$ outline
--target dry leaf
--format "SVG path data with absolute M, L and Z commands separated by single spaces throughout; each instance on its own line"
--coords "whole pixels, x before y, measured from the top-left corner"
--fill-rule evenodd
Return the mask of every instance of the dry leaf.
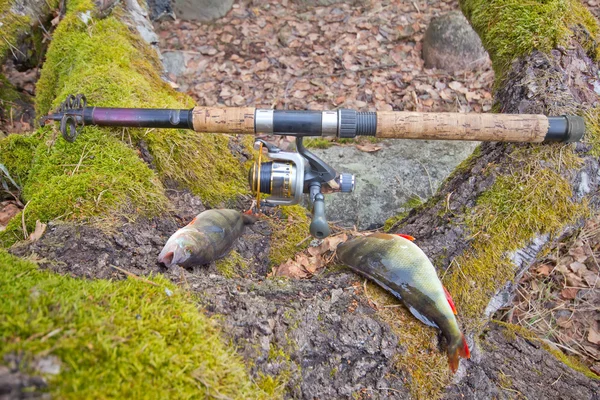
M 576 261 L 569 265 L 569 268 L 580 277 L 582 277 L 587 269 L 587 267 L 583 263 Z
M 567 289 L 563 289 L 560 293 L 560 295 L 563 299 L 568 300 L 574 299 L 579 291 L 579 289 L 575 288 L 565 288 Z
M 35 230 L 29 236 L 28 240 L 32 242 L 39 240 L 46 230 L 47 224 L 42 223 L 38 220 L 37 219 Z
M 310 276 L 305 269 L 294 260 L 290 259 L 274 269 L 273 274 L 276 276 L 283 276 L 298 279 L 306 278 Z
M 307 271 L 313 274 L 319 269 L 323 266 L 323 259 L 320 257 L 310 257 L 308 260 L 308 265 L 305 267 Z
M 572 327 L 573 325 L 573 321 L 572 316 L 562 316 L 557 319 L 557 325 L 563 328 L 567 329 Z
M 371 143 L 367 143 L 363 145 L 356 145 L 356 148 L 361 151 L 370 153 L 375 152 L 376 152 L 382 149 L 382 146 L 380 145 L 375 144 Z
M 588 287 L 592 288 L 597 287 L 598 282 L 600 278 L 598 274 L 588 270 L 584 273 L 583 278 Z
M 552 267 L 552 266 L 545 264 L 541 264 L 536 270 L 536 272 L 538 275 L 549 276 L 553 268 Z
M 584 263 L 588 257 L 585 253 L 583 246 L 578 246 L 580 247 L 574 247 L 569 250 L 569 255 L 571 255 L 576 261 Z
M 455 81 L 453 81 L 448 84 L 448 86 L 453 90 L 458 91 L 463 88 L 463 87 L 462 83 Z
M 12 201 L 0 202 L 0 226 L 6 226 L 11 219 L 22 210 Z
M 323 242 L 323 245 L 326 245 L 328 251 L 332 251 L 336 250 L 339 244 L 344 242 L 348 239 L 346 234 L 345 233 L 340 235 L 327 237 Z
M 588 331 L 587 338 L 588 341 L 594 344 L 599 345 L 600 345 L 600 333 L 594 328 L 596 327 L 590 327 Z

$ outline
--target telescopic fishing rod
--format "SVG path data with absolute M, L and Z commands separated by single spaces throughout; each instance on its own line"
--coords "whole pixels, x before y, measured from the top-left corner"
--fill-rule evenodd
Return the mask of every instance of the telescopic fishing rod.
M 259 197 L 261 193 L 271 196 L 258 204 L 267 206 L 299 204 L 304 193 L 308 193 L 312 210 L 311 235 L 320 238 L 329 236 L 329 227 L 325 218 L 323 193 L 335 191 L 347 193 L 354 190 L 354 175 L 339 173 L 303 146 L 303 137 L 354 138 L 358 135 L 389 139 L 463 140 L 474 141 L 527 142 L 533 143 L 550 142 L 575 142 L 580 140 L 585 132 L 584 118 L 577 116 L 563 116 L 549 117 L 542 115 L 512 114 L 428 113 L 397 111 L 362 112 L 349 109 L 342 109 L 331 111 L 300 111 L 261 109 L 249 107 L 195 107 L 191 109 L 161 109 L 88 107 L 84 94 L 75 96 L 70 95 L 53 114 L 44 117 L 39 121 L 42 126 L 49 121 L 60 121 L 60 130 L 66 141 L 73 142 L 80 132 L 82 127 L 90 125 L 115 127 L 192 129 L 197 132 L 235 134 L 268 134 L 296 136 L 297 153 L 285 152 L 259 138 L 255 144 L 260 150 L 265 146 L 272 161 L 262 162 L 260 156 L 249 172 L 249 182 L 253 192 Z

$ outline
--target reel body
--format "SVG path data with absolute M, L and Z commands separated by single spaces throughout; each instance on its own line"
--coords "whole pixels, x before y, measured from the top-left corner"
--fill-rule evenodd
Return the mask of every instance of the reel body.
M 253 192 L 257 197 L 259 206 L 294 205 L 300 203 L 304 194 L 308 194 L 309 201 L 312 213 L 312 220 L 310 226 L 310 234 L 317 238 L 327 237 L 331 232 L 325 216 L 324 197 L 323 193 L 339 192 L 348 193 L 354 191 L 354 175 L 343 173 L 338 175 L 334 169 L 304 147 L 302 136 L 297 136 L 296 143 L 298 153 L 284 152 L 279 148 L 259 138 L 254 144 L 259 150 L 259 159 L 250 169 L 248 179 Z M 267 155 L 272 161 L 262 162 L 262 146 L 267 148 Z M 261 201 L 260 198 L 262 194 L 271 196 Z

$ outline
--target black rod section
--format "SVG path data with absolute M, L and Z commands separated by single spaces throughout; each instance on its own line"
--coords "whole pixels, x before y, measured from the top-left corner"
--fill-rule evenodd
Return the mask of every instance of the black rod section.
M 308 136 L 322 136 L 322 111 L 289 111 L 275 110 L 273 113 L 273 134 L 292 134 Z
M 544 140 L 546 142 L 576 142 L 582 139 L 585 133 L 585 123 L 584 118 L 577 116 L 562 116 L 558 117 L 548 117 L 549 125 L 548 131 Z
M 193 129 L 192 110 L 166 109 L 126 108 L 116 108 L 86 107 L 83 111 L 83 119 L 84 125 L 151 128 L 172 128 Z

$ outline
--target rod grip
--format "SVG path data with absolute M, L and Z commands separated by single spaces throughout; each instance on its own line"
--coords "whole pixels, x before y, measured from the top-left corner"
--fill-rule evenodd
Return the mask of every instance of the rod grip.
M 541 115 L 518 114 L 514 115 L 504 114 L 450 113 L 429 113 L 384 111 L 386 112 L 377 112 L 377 125 L 376 138 L 393 138 L 443 140 L 499 141 L 504 142 L 541 142 L 545 139 L 549 126 L 548 117 Z
M 198 132 L 217 133 L 244 134 L 255 134 L 255 108 L 247 107 L 242 108 L 226 107 L 195 107 L 192 111 L 193 127 L 194 131 Z

